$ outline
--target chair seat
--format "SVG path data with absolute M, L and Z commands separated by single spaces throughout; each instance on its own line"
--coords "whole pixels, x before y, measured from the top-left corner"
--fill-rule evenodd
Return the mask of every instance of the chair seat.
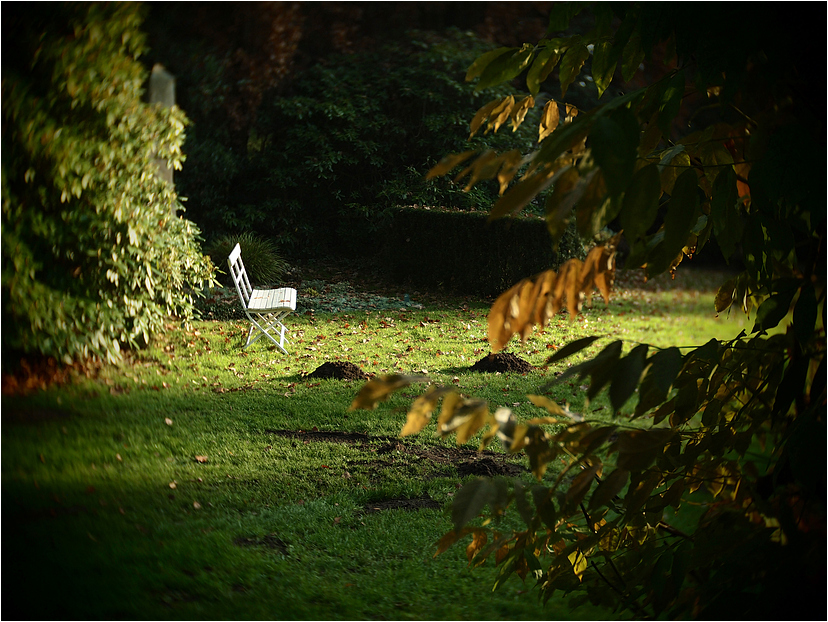
M 289 309 L 293 311 L 296 307 L 297 292 L 295 288 L 285 288 L 262 290 L 254 289 L 251 294 L 247 310 L 259 312 L 268 312 Z

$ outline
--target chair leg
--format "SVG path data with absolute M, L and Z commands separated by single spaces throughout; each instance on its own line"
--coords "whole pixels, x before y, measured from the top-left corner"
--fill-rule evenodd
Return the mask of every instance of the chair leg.
M 260 314 L 256 314 L 262 322 L 260 323 L 248 315 L 251 324 L 246 343 L 244 347 L 245 348 L 254 343 L 264 335 L 268 337 L 284 354 L 289 354 L 284 346 L 287 341 L 285 337 L 286 328 L 280 320 L 286 313 L 277 314 L 273 313 L 264 316 Z M 277 341 L 271 333 L 270 330 L 279 331 L 279 341 Z M 255 337 L 252 337 L 254 332 L 256 332 Z

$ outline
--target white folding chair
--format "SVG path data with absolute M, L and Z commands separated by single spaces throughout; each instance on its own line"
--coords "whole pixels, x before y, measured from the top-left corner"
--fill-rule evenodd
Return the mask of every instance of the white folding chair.
M 286 328 L 282 322 L 283 318 L 296 308 L 297 292 L 294 288 L 285 288 L 265 290 L 254 289 L 250 283 L 242 261 L 240 244 L 236 244 L 228 259 L 228 265 L 245 313 L 251 323 L 245 348 L 259 339 L 262 335 L 266 335 L 283 353 L 288 354 L 285 345 L 288 341 L 285 337 Z M 256 336 L 252 337 L 255 330 Z

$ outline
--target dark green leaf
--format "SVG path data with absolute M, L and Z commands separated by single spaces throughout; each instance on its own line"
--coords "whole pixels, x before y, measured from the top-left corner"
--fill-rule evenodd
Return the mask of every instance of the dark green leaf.
M 549 11 L 549 17 L 547 34 L 558 32 L 566 31 L 569 27 L 570 20 L 577 15 L 582 10 L 583 6 L 581 3 L 573 2 L 560 2 L 552 5 Z
M 688 353 L 687 360 L 695 359 L 701 361 L 714 362 L 718 360 L 719 354 L 719 342 L 715 339 L 710 339 L 708 342 Z
M 820 362 L 813 379 L 809 394 L 810 402 L 812 404 L 817 404 L 821 398 L 824 399 L 822 395 L 826 387 L 826 360 L 824 357 Z
M 674 589 L 670 574 L 673 564 L 674 557 L 672 550 L 668 549 L 662 553 L 654 566 L 651 574 L 649 583 L 653 594 L 653 603 L 656 614 L 660 614 L 671 600 L 674 594 Z
M 632 34 L 624 47 L 622 58 L 622 76 L 625 82 L 629 82 L 638 70 L 644 59 L 644 53 L 641 47 L 641 39 L 639 31 L 636 29 Z
M 493 501 L 496 495 L 496 491 L 491 479 L 486 478 L 478 478 L 466 484 L 457 492 L 453 501 L 451 513 L 455 532 L 459 532 L 467 523 L 479 515 L 485 506 Z
M 548 365 L 559 361 L 572 355 L 584 349 L 590 345 L 595 341 L 601 338 L 601 336 L 589 336 L 570 342 L 546 360 L 546 364 Z
M 793 327 L 794 333 L 802 347 L 812 338 L 818 312 L 815 291 L 813 285 L 807 283 L 801 288 L 799 297 L 794 308 L 793 317 Z
M 678 347 L 671 347 L 659 351 L 648 359 L 648 368 L 645 381 L 652 384 L 655 389 L 661 396 L 665 396 L 672 385 L 683 364 L 683 357 Z
M 788 366 L 780 383 L 776 394 L 772 411 L 774 415 L 786 415 L 792 403 L 803 395 L 806 381 L 809 364 L 809 359 L 801 356 L 794 359 Z
M 609 505 L 612 501 L 626 486 L 630 475 L 630 472 L 622 468 L 617 468 L 601 482 L 592 495 L 589 504 L 590 510 Z
M 476 86 L 474 90 L 480 90 L 506 82 L 518 76 L 528 65 L 534 53 L 534 47 L 526 43 L 522 48 L 513 51 L 499 56 L 491 61 L 483 70 Z
M 676 180 L 665 218 L 663 240 L 650 256 L 647 268 L 648 275 L 653 276 L 661 273 L 668 269 L 685 245 L 692 231 L 693 225 L 697 222 L 699 213 L 698 178 L 696 170 L 691 168 L 682 173 Z
M 663 453 L 665 446 L 675 434 L 671 429 L 651 429 L 649 430 L 631 430 L 620 432 L 617 444 L 619 454 L 617 462 L 618 467 L 633 471 L 643 471 L 654 461 L 659 454 Z
M 616 69 L 620 51 L 617 47 L 614 47 L 611 41 L 605 41 L 595 45 L 592 64 L 592 75 L 598 90 L 599 99 L 609 86 L 611 82 Z
M 587 391 L 587 399 L 591 401 L 612 378 L 616 369 L 618 364 L 618 360 L 622 350 L 622 343 L 620 340 L 611 343 L 605 347 L 600 354 L 589 362 L 590 385 Z
M 610 401 L 616 413 L 632 395 L 639 384 L 644 367 L 648 349 L 647 344 L 640 344 L 633 349 L 620 363 L 615 369 L 609 392 Z
M 721 285 L 717 292 L 714 302 L 714 306 L 717 314 L 722 312 L 729 308 L 733 302 L 735 296 L 736 278 L 734 277 Z
M 545 219 L 555 249 L 567 227 L 573 207 L 586 189 L 576 167 L 568 166 L 556 173 L 552 192 L 548 193 L 545 202 Z
M 561 61 L 559 72 L 559 77 L 562 93 L 562 97 L 564 97 L 569 86 L 574 82 L 581 70 L 584 63 L 589 57 L 589 51 L 584 43 L 578 42 L 570 47 L 565 53 Z
M 537 95 L 540 89 L 540 86 L 558 63 L 560 55 L 555 51 L 547 47 L 541 50 L 537 55 L 527 75 L 527 87 L 532 95 Z
M 508 53 L 513 53 L 519 50 L 519 48 L 502 47 L 486 53 L 477 58 L 467 70 L 466 81 L 470 81 L 481 75 L 484 70 L 495 60 Z
M 637 156 L 639 126 L 634 114 L 627 108 L 619 108 L 608 116 L 601 116 L 594 123 L 588 142 L 595 160 L 601 168 L 610 194 L 617 196 L 625 190 L 632 177 Z
M 777 326 L 788 313 L 796 290 L 787 290 L 772 295 L 762 302 L 757 312 L 756 319 L 752 332 L 766 331 Z
M 679 111 L 684 93 L 685 82 L 684 73 L 680 71 L 668 81 L 663 95 L 662 104 L 659 110 L 658 122 L 661 130 L 664 136 L 670 136 L 672 123 Z
M 557 520 L 557 513 L 552 498 L 552 490 L 540 485 L 536 485 L 531 488 L 534 503 L 538 513 L 544 523 L 549 530 L 554 530 Z
M 534 517 L 534 512 L 526 497 L 528 490 L 519 480 L 515 480 L 514 489 L 515 503 L 517 510 L 527 527 L 531 528 Z
M 640 169 L 634 174 L 625 194 L 622 208 L 619 218 L 627 240 L 632 244 L 640 237 L 644 235 L 655 220 L 661 195 L 661 185 L 657 165 L 651 164 Z

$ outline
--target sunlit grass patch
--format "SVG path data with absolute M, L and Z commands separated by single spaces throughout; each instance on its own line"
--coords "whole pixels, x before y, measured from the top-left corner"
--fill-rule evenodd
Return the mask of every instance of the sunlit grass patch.
M 685 330 L 687 346 L 736 335 L 741 326 L 707 311 L 713 293 L 668 289 L 617 292 L 608 306 L 598 299 L 574 322 L 562 313 L 523 342 L 512 341 L 505 349 L 535 366 L 530 373 L 481 374 L 469 368 L 487 354 L 487 304 L 459 301 L 443 306 L 290 315 L 288 357 L 263 340 L 243 350 L 248 325 L 243 321 L 199 322 L 187 329 L 175 324 L 121 367 L 104 367 L 95 378 L 77 377 L 72 384 L 23 397 L 3 397 L 2 492 L 6 554 L 19 561 L 11 586 L 42 617 L 243 618 L 491 618 L 494 611 L 513 619 L 605 617 L 607 612 L 585 608 L 571 612 L 555 599 L 544 609 L 531 594 L 531 585 L 512 580 L 492 595 L 494 566 L 469 571 L 463 545 L 433 559 L 434 542 L 451 527 L 449 505 L 463 477 L 456 463 L 474 456 L 481 436 L 472 437 L 454 463 L 436 460 L 455 447 L 454 438 L 437 438 L 433 422 L 417 435 L 398 439 L 411 403 L 429 386 L 418 383 L 399 391 L 372 410 L 347 410 L 363 382 L 315 379 L 308 376 L 326 361 L 351 361 L 369 375 L 416 374 L 488 402 L 489 408 L 510 407 L 521 420 L 544 414 L 525 396 L 542 393 L 591 419 L 611 420 L 614 414 L 602 395 L 587 405 L 584 386 L 577 376 L 557 380 L 562 371 L 616 339 L 665 345 Z M 606 336 L 573 359 L 546 366 L 548 357 L 572 340 L 593 334 Z M 393 499 L 427 499 L 441 509 L 366 511 L 365 506 Z M 328 431 L 352 435 L 356 442 L 320 441 L 312 435 Z M 508 457 L 496 442 L 490 448 L 504 465 L 525 466 L 521 456 Z M 49 601 L 36 597 L 45 584 L 55 593 Z M 532 474 L 518 469 L 519 476 L 531 482 Z M 620 414 L 632 411 L 634 397 Z

